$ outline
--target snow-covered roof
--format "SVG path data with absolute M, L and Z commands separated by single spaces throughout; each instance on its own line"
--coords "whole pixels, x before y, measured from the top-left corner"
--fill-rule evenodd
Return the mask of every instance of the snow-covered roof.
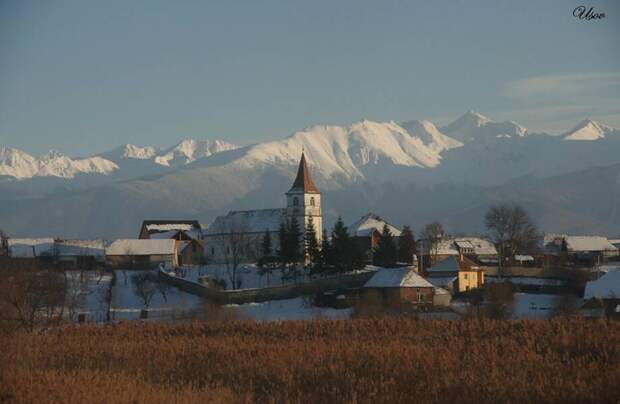
M 550 233 L 544 235 L 544 245 L 547 247 L 551 247 L 560 248 L 562 245 L 562 241 L 565 241 L 568 251 L 575 252 L 585 252 L 608 251 L 616 251 L 619 249 L 605 237 L 601 236 L 574 236 L 563 234 L 556 234 Z
M 223 234 L 232 232 L 251 233 L 258 233 L 268 231 L 274 232 L 279 230 L 280 225 L 284 219 L 285 215 L 285 209 L 260 209 L 262 210 L 231 211 L 225 216 L 218 216 L 215 220 L 207 229 L 207 235 Z
M 516 255 L 515 254 L 514 259 L 519 262 L 523 262 L 530 261 L 528 262 L 534 261 L 534 257 L 530 255 Z
M 56 248 L 56 252 L 58 256 L 92 256 L 103 257 L 105 254 L 105 245 L 103 240 L 57 240 L 55 244 Z
M 460 270 L 475 270 L 479 268 L 470 260 L 465 257 L 463 257 L 461 262 L 460 257 L 451 256 L 444 260 L 432 266 L 427 270 L 430 274 L 435 273 L 440 273 L 457 272 Z
M 147 224 L 146 227 L 149 232 L 156 231 L 156 232 L 179 231 L 179 230 L 188 231 L 195 227 L 191 224 L 185 223 L 166 223 L 164 224 Z
M 433 285 L 414 271 L 411 267 L 405 267 L 403 268 L 380 268 L 378 272 L 363 286 L 367 288 L 389 288 L 393 287 L 397 288 L 402 287 L 433 287 Z
M 606 237 L 596 236 L 568 236 L 565 238 L 567 245 L 569 251 L 615 251 L 619 250 L 613 245 L 612 245 Z
M 453 283 L 457 278 L 457 276 L 449 276 L 445 277 L 443 276 L 441 277 L 429 277 L 427 280 L 432 284 L 437 287 L 441 287 L 439 288 L 445 287 Z
M 402 232 L 396 227 L 388 223 L 383 219 L 379 216 L 372 213 L 368 213 L 357 221 L 348 227 L 350 234 L 357 236 L 364 237 L 369 235 L 375 230 L 381 233 L 385 224 L 387 226 L 393 236 L 400 236 Z
M 30 258 L 40 256 L 53 255 L 54 249 L 54 238 L 9 238 L 7 242 L 10 257 Z
M 105 250 L 106 255 L 168 255 L 176 253 L 176 240 L 170 239 L 119 239 L 111 243 Z
M 584 294 L 584 299 L 589 299 L 593 297 L 608 298 L 620 298 L 620 271 L 609 271 L 598 279 L 596 280 L 587 282 Z
M 472 250 L 474 254 L 479 255 L 496 255 L 497 251 L 495 247 L 492 242 L 483 238 L 477 237 L 460 237 L 454 239 L 454 243 L 458 248 L 463 249 L 467 249 Z

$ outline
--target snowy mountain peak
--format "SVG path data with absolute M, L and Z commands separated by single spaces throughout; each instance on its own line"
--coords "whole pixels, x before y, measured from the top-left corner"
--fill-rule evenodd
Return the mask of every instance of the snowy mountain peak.
M 222 140 L 198 140 L 186 138 L 171 148 L 163 152 L 163 154 L 156 156 L 154 160 L 156 163 L 165 166 L 171 166 L 188 164 L 200 158 L 207 157 L 219 152 L 237 149 L 239 146 L 233 144 Z
M 156 155 L 156 149 L 150 146 L 142 147 L 130 144 L 125 144 L 127 145 L 122 146 L 122 157 L 132 159 L 149 159 Z
M 465 143 L 481 139 L 483 140 L 503 138 L 522 137 L 526 136 L 528 132 L 526 128 L 512 121 L 496 122 L 472 110 L 470 110 L 456 120 L 445 127 L 441 128 L 442 132 L 451 137 Z
M 563 139 L 570 141 L 574 140 L 581 141 L 588 141 L 606 138 L 604 137 L 615 129 L 611 128 L 588 118 L 580 122 L 576 127 L 562 135 Z
M 118 169 L 116 164 L 100 157 L 94 157 L 83 159 L 72 159 L 55 150 L 51 150 L 47 153 L 38 158 L 32 156 L 18 149 L 6 148 L 0 148 L 0 176 L 7 176 L 19 179 L 30 178 L 37 176 L 69 178 L 73 178 L 78 174 L 85 173 L 108 174 Z
M 463 146 L 463 143 L 457 140 L 443 134 L 439 130 L 433 123 L 427 120 L 416 120 L 412 121 L 404 122 L 400 125 L 404 128 L 413 136 L 419 137 L 423 141 L 425 145 L 429 147 L 437 153 L 447 150 Z

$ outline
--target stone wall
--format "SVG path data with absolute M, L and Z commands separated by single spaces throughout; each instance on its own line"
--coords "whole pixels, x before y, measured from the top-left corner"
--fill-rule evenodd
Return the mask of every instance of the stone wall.
M 218 290 L 190 281 L 172 275 L 164 271 L 160 270 L 159 275 L 167 282 L 186 292 L 204 297 L 215 302 L 223 304 L 241 304 L 253 302 L 262 302 L 272 300 L 279 300 L 295 298 L 301 296 L 314 294 L 336 289 L 354 288 L 363 286 L 375 273 L 375 271 L 366 271 L 358 273 L 317 279 L 310 282 L 256 289 L 228 290 Z

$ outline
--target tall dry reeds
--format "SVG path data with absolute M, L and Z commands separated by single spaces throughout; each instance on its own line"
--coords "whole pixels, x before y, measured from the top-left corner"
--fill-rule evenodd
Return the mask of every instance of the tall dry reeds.
M 89 402 L 302 402 L 306 403 L 347 402 L 617 402 L 620 393 L 620 323 L 612 321 L 589 321 L 577 319 L 557 319 L 546 321 L 503 321 L 491 320 L 451 321 L 387 318 L 355 320 L 269 323 L 239 322 L 234 321 L 169 325 L 150 323 L 130 323 L 100 326 L 88 325 L 51 328 L 42 333 L 22 331 L 0 336 L 0 401 L 76 403 Z

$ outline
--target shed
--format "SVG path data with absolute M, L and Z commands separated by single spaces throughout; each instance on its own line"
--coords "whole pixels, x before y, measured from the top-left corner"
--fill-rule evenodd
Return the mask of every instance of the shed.
M 151 267 L 163 262 L 167 266 L 175 267 L 178 265 L 177 248 L 177 241 L 172 239 L 119 239 L 111 243 L 106 249 L 106 264 L 112 267 L 129 269 Z
M 408 303 L 432 305 L 436 287 L 418 274 L 416 272 L 413 267 L 404 267 L 402 268 L 380 268 L 378 272 L 363 286 L 364 294 L 376 293 L 380 295 L 385 303 L 392 304 Z

